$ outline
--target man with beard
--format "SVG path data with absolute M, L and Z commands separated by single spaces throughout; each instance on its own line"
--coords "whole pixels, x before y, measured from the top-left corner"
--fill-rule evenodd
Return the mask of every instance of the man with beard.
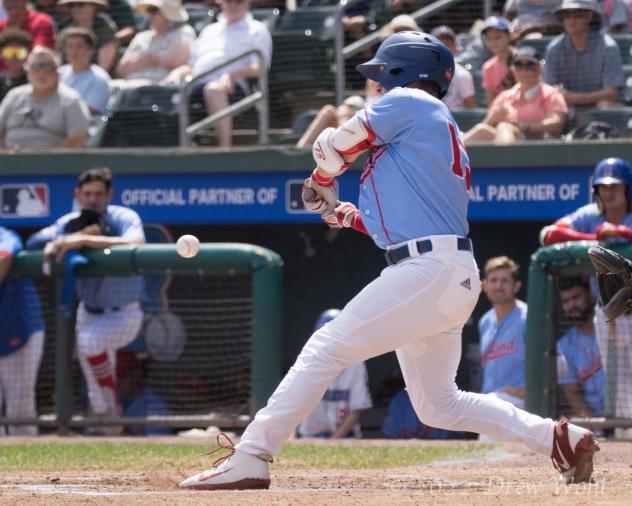
M 576 324 L 557 341 L 558 366 L 558 384 L 560 384 L 567 402 L 570 414 L 581 416 L 602 416 L 604 411 L 604 382 L 605 378 L 599 346 L 595 334 L 593 322 L 594 304 L 588 282 L 579 278 L 561 279 L 559 297 L 561 306 L 567 321 Z
M 519 265 L 513 260 L 505 256 L 491 258 L 485 265 L 482 288 L 493 307 L 480 318 L 478 325 L 483 376 L 482 393 L 493 395 L 511 403 L 520 408 L 524 409 L 525 353 L 524 339 L 526 327 L 527 305 L 516 297 L 521 287 L 519 279 Z

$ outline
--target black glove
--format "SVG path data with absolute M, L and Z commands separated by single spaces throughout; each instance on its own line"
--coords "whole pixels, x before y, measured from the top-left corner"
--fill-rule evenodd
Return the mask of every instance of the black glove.
M 64 228 L 64 233 L 69 234 L 79 232 L 88 226 L 97 224 L 102 233 L 105 228 L 105 221 L 102 215 L 94 210 L 85 209 L 81 211 L 79 216 L 69 221 Z
M 604 315 L 609 323 L 619 316 L 632 314 L 632 262 L 617 253 L 599 246 L 593 246 L 588 251 L 589 257 L 596 270 L 601 302 L 603 306 Z

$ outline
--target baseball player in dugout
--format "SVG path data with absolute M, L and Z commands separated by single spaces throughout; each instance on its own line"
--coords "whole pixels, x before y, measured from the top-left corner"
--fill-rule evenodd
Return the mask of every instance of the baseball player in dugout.
M 95 416 L 120 415 L 120 408 L 116 394 L 116 350 L 125 346 L 135 339 L 140 329 L 143 317 L 140 302 L 143 286 L 142 277 L 120 277 L 106 276 L 95 278 L 78 278 L 76 284 L 76 292 L 79 302 L 76 321 L 77 351 L 82 371 L 86 380 L 91 410 Z M 29 239 L 29 248 L 44 244 L 44 262 L 53 258 L 58 262 L 62 262 L 67 252 L 84 249 L 103 249 L 120 245 L 139 245 L 145 242 L 142 222 L 137 213 L 129 208 L 110 204 L 113 197 L 112 176 L 108 168 L 95 168 L 83 172 L 79 177 L 74 196 L 79 205 L 79 210 L 64 215 L 52 225 L 38 232 Z M 120 427 L 94 428 L 93 433 L 111 434 L 120 431 Z
M 484 314 L 479 321 L 478 325 L 483 376 L 482 392 L 502 399 L 520 408 L 524 408 L 525 355 L 525 338 L 527 306 L 523 301 L 516 299 L 521 286 L 518 263 L 505 256 L 489 259 L 484 268 L 483 290 L 492 305 L 491 309 Z
M 544 419 L 521 410 L 510 403 L 488 395 L 460 391 L 454 381 L 460 360 L 462 327 L 474 309 L 481 291 L 479 273 L 472 251 L 467 218 L 470 184 L 469 160 L 457 124 L 441 98 L 446 94 L 455 70 L 452 52 L 436 38 L 423 32 L 405 31 L 388 36 L 382 43 L 373 59 L 356 67 L 362 76 L 378 83 L 380 98 L 337 128 L 324 129 L 313 145 L 313 155 L 317 166 L 304 185 L 303 198 L 308 208 L 321 214 L 326 224 L 338 228 L 351 228 L 372 238 L 378 248 L 385 250 L 387 267 L 349 302 L 336 318 L 312 334 L 292 367 L 262 410 L 258 412 L 236 445 L 218 438 L 218 444 L 229 452 L 214 462 L 210 468 L 183 481 L 180 487 L 192 489 L 224 489 L 269 488 L 270 482 L 269 465 L 298 424 L 317 406 L 334 377 L 344 368 L 395 349 L 412 403 L 422 423 L 433 427 L 486 434 L 501 441 L 519 441 L 552 460 L 566 481 L 589 481 L 592 473 L 592 459 L 599 446 L 592 432 L 561 420 Z M 367 154 L 360 179 L 358 206 L 338 199 L 336 179 L 360 156 Z
M 607 158 L 599 162 L 595 167 L 592 179 L 594 202 L 583 206 L 552 224 L 541 231 L 540 238 L 543 246 L 566 241 L 587 240 L 597 240 L 609 243 L 618 242 L 632 242 L 632 165 L 626 160 L 619 158 Z M 632 417 L 632 347 L 628 344 L 632 339 L 632 317 L 623 314 L 610 324 L 606 321 L 601 304 L 597 304 L 595 308 L 594 328 L 606 373 L 606 380 L 612 391 L 616 391 L 614 401 L 614 413 L 608 414 L 624 418 Z M 615 433 L 623 435 L 622 430 L 618 429 Z M 617 344 L 609 347 L 610 342 Z M 607 360 L 610 351 L 611 360 Z
M 10 418 L 36 418 L 36 408 L 35 384 L 43 351 L 44 339 L 44 328 L 40 304 L 31 278 L 9 276 L 9 271 L 16 254 L 22 250 L 22 242 L 16 232 L 0 226 L 0 414 L 4 403 L 4 414 Z M 36 426 L 8 426 L 8 435 L 36 435 L 38 431 Z M 4 427 L 0 427 L 0 435 L 5 435 Z

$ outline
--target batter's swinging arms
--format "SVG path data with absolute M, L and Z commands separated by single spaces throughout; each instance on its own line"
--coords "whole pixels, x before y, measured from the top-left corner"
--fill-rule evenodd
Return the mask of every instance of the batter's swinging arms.
M 232 455 L 217 460 L 212 468 L 182 481 L 181 487 L 193 489 L 225 489 L 268 488 L 270 483 L 268 464 L 303 418 L 315 408 L 333 378 L 345 367 L 395 349 L 413 406 L 423 423 L 438 428 L 482 433 L 504 441 L 520 441 L 538 453 L 549 456 L 566 481 L 587 481 L 592 474 L 592 457 L 599 447 L 593 434 L 564 420 L 558 422 L 532 415 L 492 396 L 459 391 L 454 381 L 461 354 L 461 330 L 478 300 L 480 289 L 479 273 L 472 252 L 466 217 L 469 199 L 470 169 L 458 128 L 448 108 L 440 100 L 448 90 L 454 71 L 454 60 L 449 50 L 438 39 L 420 32 L 400 32 L 385 39 L 372 60 L 357 67 L 363 76 L 379 83 L 383 97 L 336 129 L 325 129 L 315 142 L 313 152 L 318 166 L 304 186 L 320 196 L 306 205 L 323 213 L 323 218 L 333 227 L 350 227 L 370 235 L 380 248 L 386 249 L 387 268 L 344 307 L 338 317 L 315 332 L 278 388 L 244 433 L 238 446 L 226 445 Z M 337 201 L 335 180 L 360 153 L 370 151 L 360 181 L 359 207 Z

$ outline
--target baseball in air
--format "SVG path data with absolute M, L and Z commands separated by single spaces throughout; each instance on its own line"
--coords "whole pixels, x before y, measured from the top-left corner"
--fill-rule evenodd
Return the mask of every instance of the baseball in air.
M 196 236 L 187 234 L 182 236 L 177 240 L 176 245 L 176 250 L 179 255 L 185 258 L 190 258 L 194 257 L 198 254 L 200 247 L 200 241 Z

